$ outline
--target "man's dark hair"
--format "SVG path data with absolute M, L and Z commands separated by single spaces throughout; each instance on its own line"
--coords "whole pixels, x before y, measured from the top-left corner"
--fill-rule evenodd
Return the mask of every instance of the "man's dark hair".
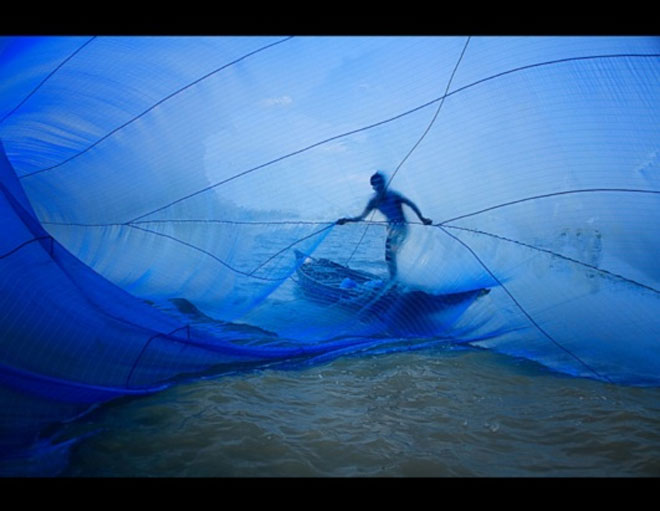
M 380 171 L 377 172 L 371 176 L 370 181 L 371 184 L 374 184 L 374 182 L 379 181 L 385 183 L 385 178 L 384 174 Z

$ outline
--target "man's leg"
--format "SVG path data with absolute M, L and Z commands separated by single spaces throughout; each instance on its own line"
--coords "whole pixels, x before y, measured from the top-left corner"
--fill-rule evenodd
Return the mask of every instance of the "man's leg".
M 388 268 L 390 279 L 394 279 L 397 274 L 397 258 L 398 252 L 406 236 L 406 230 L 403 226 L 402 228 L 391 228 L 388 232 L 386 243 L 385 257 Z

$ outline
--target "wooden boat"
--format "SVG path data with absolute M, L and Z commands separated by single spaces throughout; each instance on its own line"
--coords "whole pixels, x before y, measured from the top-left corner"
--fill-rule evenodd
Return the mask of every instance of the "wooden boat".
M 297 283 L 306 297 L 315 301 L 338 306 L 363 315 L 376 315 L 382 320 L 399 323 L 417 321 L 420 316 L 432 314 L 458 306 L 464 311 L 475 299 L 487 293 L 489 289 L 479 289 L 450 294 L 431 294 L 424 291 L 411 289 L 395 281 L 385 281 L 378 276 L 368 272 L 352 269 L 327 259 L 313 257 L 295 250 L 297 262 Z

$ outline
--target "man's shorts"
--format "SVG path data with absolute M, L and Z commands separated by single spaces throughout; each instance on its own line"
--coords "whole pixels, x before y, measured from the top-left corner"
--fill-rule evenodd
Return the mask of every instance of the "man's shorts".
M 407 228 L 406 224 L 391 224 L 388 228 L 385 250 L 385 258 L 387 262 L 391 261 L 392 257 L 399 250 L 407 235 Z

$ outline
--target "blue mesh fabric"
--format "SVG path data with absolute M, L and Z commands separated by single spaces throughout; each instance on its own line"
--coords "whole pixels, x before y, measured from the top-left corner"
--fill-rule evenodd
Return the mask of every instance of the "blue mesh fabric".
M 176 378 L 216 368 L 293 361 L 317 363 L 342 354 L 417 349 L 439 342 L 467 343 L 535 360 L 560 372 L 627 384 L 658 385 L 660 314 L 658 144 L 660 137 L 660 46 L 657 38 L 351 37 L 20 37 L 2 41 L 0 63 L 0 219 L 0 378 L 8 401 L 26 404 L 3 423 L 6 449 L 32 439 L 45 424 L 40 409 L 53 421 L 115 396 L 158 390 Z M 372 195 L 368 177 L 378 169 L 384 170 L 389 186 L 412 200 L 434 224 L 425 226 L 407 206 L 408 234 L 397 256 L 399 271 L 395 289 L 389 284 L 385 260 L 385 218 L 376 213 L 355 224 L 335 225 L 337 218 L 359 215 Z M 313 279 L 325 272 L 334 279 L 326 288 Z

